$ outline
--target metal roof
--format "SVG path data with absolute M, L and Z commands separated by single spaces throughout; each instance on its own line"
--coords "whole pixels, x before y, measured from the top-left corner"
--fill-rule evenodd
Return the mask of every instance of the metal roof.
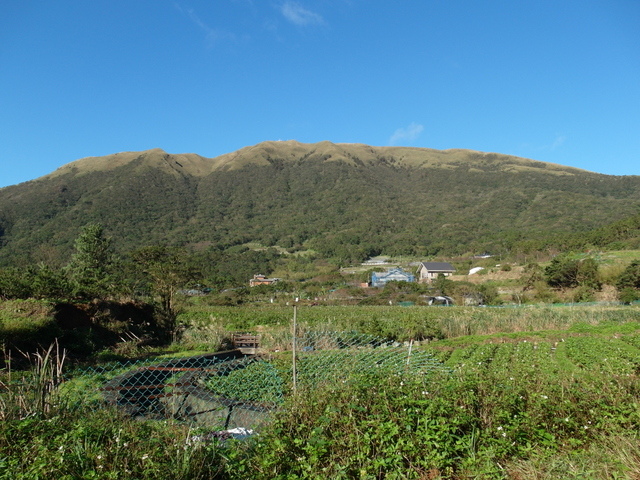
M 420 265 L 425 267 L 429 271 L 455 272 L 455 268 L 451 264 L 447 262 L 421 262 Z

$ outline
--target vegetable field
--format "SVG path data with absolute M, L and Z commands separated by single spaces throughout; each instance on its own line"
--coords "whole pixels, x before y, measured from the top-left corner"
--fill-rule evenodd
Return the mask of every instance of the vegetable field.
M 259 479 L 513 479 L 522 480 L 589 479 L 640 479 L 640 314 L 636 307 L 495 309 L 371 307 L 300 309 L 296 359 L 297 393 L 293 393 L 293 365 L 290 308 L 216 308 L 187 311 L 181 318 L 190 344 L 212 348 L 232 330 L 258 331 L 264 341 L 264 362 L 252 362 L 224 373 L 217 365 L 189 384 L 172 372 L 159 395 L 175 393 L 175 388 L 205 387 L 214 396 L 246 403 L 270 402 L 278 406 L 256 436 L 240 441 L 206 442 L 209 426 L 188 425 L 175 415 L 171 420 L 129 416 L 123 409 L 104 406 L 102 388 L 115 376 L 126 376 L 132 367 L 103 363 L 89 367 L 66 370 L 67 380 L 52 391 L 49 383 L 38 383 L 38 375 L 16 378 L 19 389 L 0 391 L 0 479 L 119 478 Z M 167 357 L 135 364 L 135 368 L 159 372 L 159 363 L 182 372 L 181 360 Z M 312 334 L 330 330 L 342 332 L 332 338 Z M 386 344 L 371 341 L 376 332 Z M 188 353 L 188 342 L 175 346 Z M 10 385 L 7 371 L 2 381 Z M 31 398 L 47 400 L 36 404 Z M 179 375 L 191 375 L 190 368 Z
M 576 325 L 574 331 L 542 332 L 527 339 L 485 338 L 461 347 L 448 347 L 446 342 L 435 342 L 423 349 L 442 361 L 447 370 L 434 371 L 427 375 L 378 376 L 364 373 L 346 389 L 341 385 L 328 386 L 292 403 L 259 444 L 258 452 L 249 463 L 265 478 L 287 473 L 295 478 L 316 478 L 307 472 L 323 473 L 332 478 L 519 478 L 551 479 L 564 478 L 636 478 L 640 472 L 640 384 L 638 375 L 640 366 L 640 323 L 594 326 Z

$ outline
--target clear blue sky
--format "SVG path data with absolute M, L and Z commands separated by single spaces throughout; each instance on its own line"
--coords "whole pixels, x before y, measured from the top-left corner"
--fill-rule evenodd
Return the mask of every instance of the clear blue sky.
M 640 1 L 636 0 L 297 0 L 4 0 L 0 6 L 0 187 L 34 179 L 78 158 L 160 147 L 171 153 L 194 152 L 210 158 L 267 140 L 354 142 L 378 146 L 399 145 L 442 149 L 464 148 L 509 154 L 616 175 L 640 175 Z

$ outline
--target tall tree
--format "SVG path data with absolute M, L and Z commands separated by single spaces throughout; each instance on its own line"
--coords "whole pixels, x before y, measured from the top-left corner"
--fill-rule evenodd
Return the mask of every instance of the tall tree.
M 95 223 L 85 225 L 75 242 L 75 252 L 67 268 L 72 284 L 75 295 L 84 298 L 104 298 L 113 292 L 112 277 L 114 258 L 111 239 L 106 237 L 102 225 Z

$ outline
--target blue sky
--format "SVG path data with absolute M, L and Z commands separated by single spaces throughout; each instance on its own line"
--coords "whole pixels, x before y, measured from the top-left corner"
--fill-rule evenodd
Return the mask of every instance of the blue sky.
M 640 3 L 636 0 L 404 0 L 90 0 L 23 1 L 7 0 L 0 7 L 0 187 L 34 179 L 78 158 L 159 147 L 171 153 L 194 152 L 210 158 L 267 140 L 323 141 L 440 148 L 464 148 L 515 155 L 615 175 L 639 175 L 640 167 Z

